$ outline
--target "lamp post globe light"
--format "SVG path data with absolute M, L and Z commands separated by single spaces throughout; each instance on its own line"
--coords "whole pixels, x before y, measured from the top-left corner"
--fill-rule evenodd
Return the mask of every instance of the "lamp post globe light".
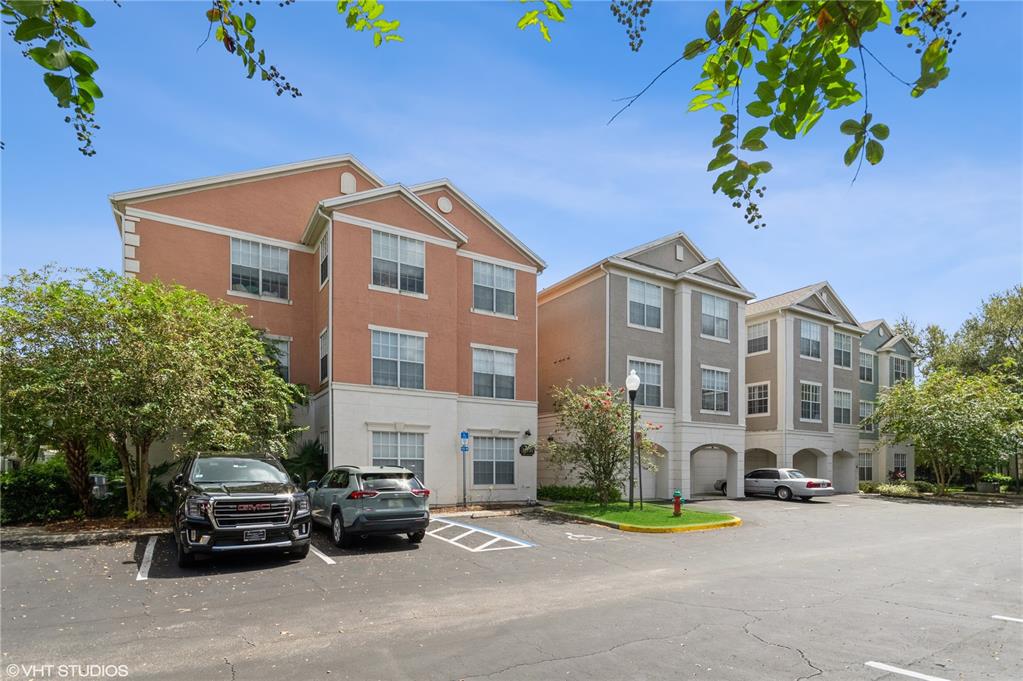
M 635 370 L 631 370 L 625 382 L 630 404 L 630 431 L 629 435 L 630 449 L 629 497 L 629 508 L 632 509 L 634 504 L 634 486 L 635 464 L 635 413 L 634 406 L 636 395 L 641 383 L 640 379 Z

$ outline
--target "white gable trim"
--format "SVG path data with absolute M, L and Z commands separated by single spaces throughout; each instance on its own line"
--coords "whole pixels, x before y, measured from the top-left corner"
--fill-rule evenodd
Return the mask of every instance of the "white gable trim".
M 466 257 L 471 259 L 498 265 L 517 270 L 535 274 L 537 273 L 537 268 L 512 261 L 507 260 L 463 249 L 459 249 L 457 252 L 458 256 Z
M 341 196 L 321 201 L 319 205 L 325 209 L 334 209 L 379 200 L 394 195 L 398 195 L 404 198 L 421 211 L 432 222 L 440 229 L 462 244 L 468 242 L 468 237 L 435 211 L 418 196 L 402 185 L 396 184 L 353 194 Z M 303 234 L 303 241 L 307 241 L 313 234 Z
M 640 253 L 657 247 L 678 239 L 680 239 L 685 242 L 685 246 L 702 262 L 707 261 L 707 257 L 700 250 L 684 232 L 679 231 L 616 254 L 612 258 L 627 258 Z
M 457 247 L 457 243 L 453 241 L 392 225 L 362 218 L 335 211 L 331 216 L 334 221 L 409 238 L 453 249 Z
M 724 264 L 718 257 L 707 261 L 689 269 L 688 272 L 692 274 L 699 274 L 706 270 L 711 269 L 717 265 L 720 269 L 736 288 L 744 289 L 744 287 L 735 275 Z
M 126 216 L 137 220 L 142 219 L 225 236 L 252 241 L 306 253 L 313 253 L 316 249 L 308 245 L 264 236 L 244 231 L 196 221 L 184 218 L 128 207 L 125 211 Z

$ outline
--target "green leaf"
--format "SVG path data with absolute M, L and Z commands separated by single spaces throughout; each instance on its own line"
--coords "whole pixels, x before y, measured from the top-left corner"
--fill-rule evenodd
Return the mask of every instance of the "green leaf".
M 705 28 L 708 38 L 712 40 L 716 40 L 721 31 L 720 16 L 717 10 L 715 8 L 708 16 L 705 23 Z
M 860 129 L 861 131 L 865 130 L 870 123 L 872 119 L 872 113 L 865 113 L 861 119 L 860 124 Z
M 725 24 L 722 34 L 725 40 L 729 40 L 737 34 L 740 28 L 744 23 L 745 19 L 745 15 L 737 10 L 732 12 Z
M 723 126 L 728 125 L 734 125 L 737 119 L 735 115 L 731 114 L 725 114 L 720 117 L 720 122 Z
M 65 2 L 54 3 L 54 10 L 56 14 L 70 21 L 80 23 L 85 27 L 92 27 L 96 22 L 84 7 L 76 2 L 72 2 L 64 1 Z
M 249 13 L 246 13 L 244 19 L 244 25 L 245 29 L 249 31 L 253 30 L 256 25 L 256 20 L 254 16 Z
M 742 144 L 741 143 L 741 148 L 747 150 L 756 152 L 757 151 L 762 151 L 767 148 L 766 143 L 759 139 L 754 139 L 750 140 L 744 140 Z
M 851 145 L 847 149 L 844 155 L 844 162 L 846 166 L 851 166 L 858 156 L 864 144 L 863 138 L 859 138 Z
M 795 138 L 796 134 L 796 130 L 795 126 L 789 117 L 782 115 L 773 117 L 771 123 L 771 127 L 781 138 L 790 140 Z
M 373 43 L 375 47 L 379 47 L 383 41 L 381 33 L 373 33 Z M 543 25 L 541 22 L 541 30 L 543 29 Z
M 47 38 L 53 35 L 55 26 L 51 23 L 38 17 L 28 17 L 18 25 L 14 32 L 13 39 L 18 42 L 27 42 L 39 38 Z
M 770 12 L 766 12 L 761 15 L 760 24 L 772 38 L 777 38 L 780 32 L 781 26 L 777 16 Z
M 773 113 L 771 106 L 760 101 L 756 101 L 747 105 L 746 110 L 749 114 L 755 117 L 762 117 L 771 116 Z
M 847 119 L 841 123 L 840 130 L 843 134 L 850 135 L 854 135 L 863 131 L 859 123 L 853 119 Z
M 38 47 L 28 50 L 28 54 L 31 59 L 48 70 L 55 71 L 60 71 L 68 67 L 68 56 L 61 43 L 55 40 L 50 40 L 45 47 Z
M 100 67 L 91 57 L 84 53 L 79 51 L 73 51 L 69 53 L 68 58 L 71 65 L 79 74 L 90 75 Z
M 75 80 L 80 90 L 87 92 L 94 98 L 98 99 L 103 97 L 103 94 L 100 88 L 90 76 L 82 75 L 77 75 Z
M 761 174 L 765 173 L 770 172 L 773 168 L 772 164 L 766 161 L 760 161 L 750 164 L 750 170 L 757 174 Z
M 872 165 L 877 165 L 882 160 L 884 153 L 884 149 L 880 142 L 872 139 L 867 142 L 866 147 L 866 157 L 868 162 Z
M 688 60 L 692 59 L 703 52 L 706 48 L 708 43 L 703 39 L 696 39 L 689 42 L 684 48 L 683 57 Z
M 532 10 L 525 13 L 518 21 L 517 26 L 520 30 L 538 21 L 539 10 Z
M 889 129 L 887 125 L 879 123 L 870 128 L 870 132 L 876 139 L 881 140 L 886 140 L 889 135 Z
M 712 140 L 712 146 L 717 147 L 725 143 L 730 141 L 736 137 L 734 133 L 729 130 L 724 131 Z
M 768 104 L 776 100 L 775 88 L 767 81 L 762 81 L 756 86 L 755 93 L 760 101 Z
M 8 5 L 19 13 L 28 17 L 41 17 L 49 8 L 49 4 L 38 0 L 9 0 L 3 4 Z
M 760 60 L 755 67 L 756 71 L 769 80 L 777 80 L 781 75 L 782 71 L 780 67 L 774 64 Z
M 749 141 L 757 139 L 762 139 L 769 130 L 768 126 L 758 126 L 749 130 L 745 135 L 743 139 L 744 144 Z
M 730 153 L 722 156 L 718 156 L 711 160 L 707 167 L 707 171 L 713 171 L 721 168 L 735 161 L 736 157 Z
M 43 76 L 44 81 L 51 93 L 57 98 L 59 106 L 63 108 L 70 106 L 72 95 L 72 87 L 70 78 L 52 73 L 45 73 Z

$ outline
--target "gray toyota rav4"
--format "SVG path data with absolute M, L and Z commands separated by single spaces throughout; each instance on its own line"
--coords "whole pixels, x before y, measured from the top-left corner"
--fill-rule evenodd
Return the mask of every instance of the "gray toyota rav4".
M 410 470 L 395 466 L 340 466 L 329 471 L 317 482 L 310 482 L 308 488 L 313 522 L 329 527 L 334 544 L 340 547 L 349 547 L 355 538 L 376 535 L 406 534 L 411 543 L 421 543 L 430 520 L 428 505 L 429 492 Z

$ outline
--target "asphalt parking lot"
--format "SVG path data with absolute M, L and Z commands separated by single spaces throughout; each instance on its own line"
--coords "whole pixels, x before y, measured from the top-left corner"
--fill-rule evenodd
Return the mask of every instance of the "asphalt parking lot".
M 400 538 L 372 538 L 349 550 L 334 548 L 323 531 L 315 533 L 314 550 L 302 561 L 250 556 L 222 558 L 188 571 L 176 567 L 171 537 L 51 550 L 9 548 L 2 551 L 2 655 L 5 678 L 58 678 L 26 674 L 28 665 L 123 665 L 132 679 L 812 679 L 1023 679 L 1023 513 L 1019 509 L 939 506 L 839 496 L 811 503 L 718 499 L 697 504 L 700 509 L 730 512 L 743 517 L 743 527 L 701 533 L 642 535 L 530 515 L 474 519 L 458 517 L 432 523 L 429 536 L 417 547 Z

